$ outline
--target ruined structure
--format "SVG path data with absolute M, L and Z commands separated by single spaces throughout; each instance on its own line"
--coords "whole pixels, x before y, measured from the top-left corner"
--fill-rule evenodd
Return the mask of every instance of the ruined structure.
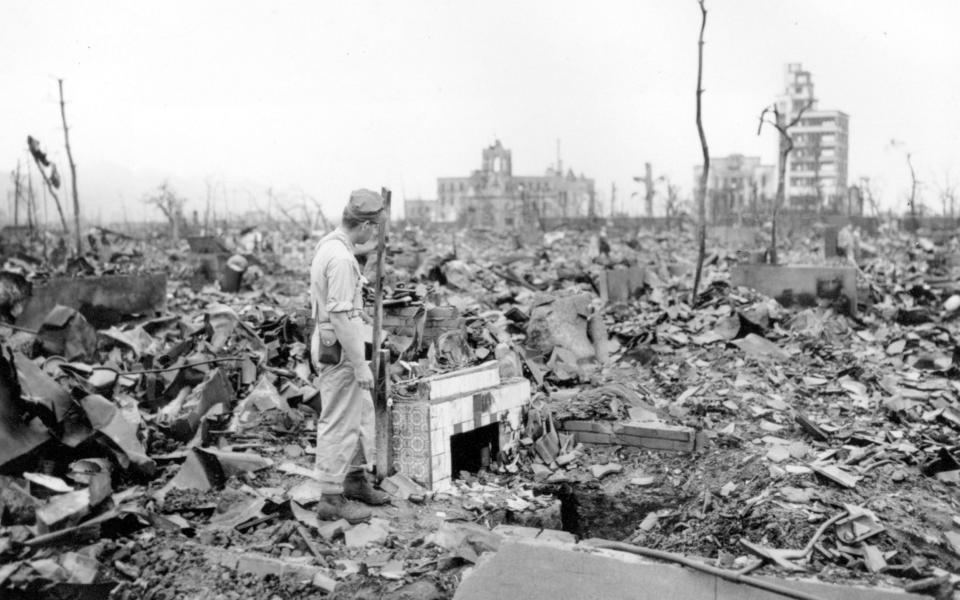
M 772 165 L 762 165 L 760 157 L 751 157 L 738 154 L 732 154 L 725 157 L 714 157 L 710 159 L 711 165 L 707 187 L 707 217 L 710 222 L 735 220 L 739 217 L 761 213 L 767 210 L 776 193 L 776 167 Z M 699 187 L 703 164 L 694 166 L 694 188 Z
M 819 212 L 825 209 L 836 211 L 847 202 L 847 173 L 849 116 L 840 110 L 818 110 L 810 71 L 803 70 L 801 63 L 789 63 L 786 68 L 784 93 L 777 98 L 777 106 L 782 120 L 788 124 L 803 109 L 802 116 L 797 125 L 789 130 L 794 146 L 787 159 L 785 189 L 786 209 L 796 211 Z
M 437 181 L 436 221 L 455 222 L 470 227 L 512 228 L 538 224 L 542 218 L 572 218 L 585 216 L 595 192 L 594 180 L 583 175 L 575 175 L 572 169 L 564 170 L 560 159 L 541 176 L 514 175 L 512 169 L 512 153 L 498 141 L 483 150 L 481 168 L 467 177 L 440 177 Z

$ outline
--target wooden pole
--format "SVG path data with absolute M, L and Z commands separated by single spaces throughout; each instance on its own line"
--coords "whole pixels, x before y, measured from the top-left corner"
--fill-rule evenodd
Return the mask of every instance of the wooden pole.
M 380 349 L 382 332 L 383 288 L 383 275 L 386 237 L 390 219 L 391 191 L 382 187 L 381 194 L 384 200 L 386 219 L 379 225 L 376 264 L 376 273 L 372 341 L 372 350 L 373 396 L 375 412 L 376 460 L 377 478 L 381 480 L 389 475 L 389 466 L 391 432 L 390 413 L 387 405 L 389 376 L 386 367 L 386 354 L 382 355 Z
M 65 140 L 65 144 L 68 161 L 71 173 L 71 180 L 72 194 L 74 209 L 75 233 L 75 239 L 77 256 L 82 255 L 81 235 L 79 217 L 79 205 L 76 178 L 76 169 L 71 150 L 69 139 L 68 128 L 65 113 L 65 108 L 63 96 L 63 79 L 58 79 L 61 115 Z

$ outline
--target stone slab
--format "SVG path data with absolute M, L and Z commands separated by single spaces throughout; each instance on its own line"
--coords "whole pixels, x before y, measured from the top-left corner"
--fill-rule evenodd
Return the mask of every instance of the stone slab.
M 76 309 L 96 328 L 105 328 L 120 322 L 125 315 L 138 314 L 153 316 L 164 311 L 166 304 L 167 278 L 165 274 L 146 274 L 142 275 L 120 275 L 93 277 L 55 278 L 42 283 L 34 283 L 32 296 L 16 323 L 20 327 L 38 329 L 47 313 L 58 304 Z
M 499 600 L 503 598 L 523 598 L 527 600 L 568 600 L 593 599 L 619 600 L 782 600 L 783 596 L 745 585 L 729 582 L 712 575 L 673 565 L 647 562 L 631 555 L 610 552 L 598 554 L 588 552 L 581 546 L 508 539 L 503 542 L 498 552 L 463 579 L 454 596 L 454 600 Z M 814 595 L 827 600 L 921 600 L 922 596 L 878 589 L 767 577 L 759 577 L 764 580 Z
M 851 315 L 857 315 L 857 273 L 853 267 L 832 267 L 809 265 L 786 266 L 782 265 L 748 264 L 750 265 L 735 265 L 731 273 L 731 285 L 750 288 L 774 298 L 784 307 L 799 306 L 815 306 L 820 300 L 835 301 L 845 304 Z

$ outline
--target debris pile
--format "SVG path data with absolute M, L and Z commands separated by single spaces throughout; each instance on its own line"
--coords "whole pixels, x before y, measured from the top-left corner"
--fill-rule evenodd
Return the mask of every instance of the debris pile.
M 414 234 L 396 234 L 385 283 L 384 322 L 394 399 L 416 394 L 421 378 L 495 362 L 503 379 L 526 377 L 534 390 L 519 429 L 487 456 L 478 472 L 455 473 L 451 487 L 433 492 L 406 472 L 390 473 L 381 486 L 395 498 L 364 525 L 318 521 L 310 507 L 321 495 L 312 471 L 320 389 L 308 358 L 307 261 L 290 271 L 284 252 L 250 259 L 234 292 L 217 277 L 201 282 L 179 248 L 169 253 L 164 314 L 118 315 L 104 323 L 85 307 L 49 306 L 33 332 L 8 330 L 0 363 L 0 586 L 5 597 L 82 593 L 88 598 L 312 596 L 451 597 L 463 570 L 497 548 L 504 531 L 530 531 L 562 542 L 595 537 L 710 559 L 717 567 L 882 584 L 949 598 L 960 572 L 960 441 L 960 389 L 956 354 L 960 297 L 946 248 L 892 232 L 860 244 L 877 252 L 859 259 L 857 316 L 836 313 L 831 304 L 789 309 L 751 289 L 730 287 L 730 271 L 757 250 L 721 247 L 708 257 L 704 293 L 691 303 L 692 235 L 621 230 L 601 253 L 593 232 L 547 232 L 540 243 L 488 231 L 459 232 L 428 245 Z M 818 259 L 819 238 L 806 234 L 782 257 L 832 265 L 849 259 Z M 643 273 L 625 288 L 626 299 L 604 302 L 609 272 Z M 27 282 L 40 282 L 44 267 L 21 258 L 6 261 Z M 113 256 L 87 270 L 59 272 L 107 276 Z M 11 274 L 12 288 L 25 298 L 31 293 Z

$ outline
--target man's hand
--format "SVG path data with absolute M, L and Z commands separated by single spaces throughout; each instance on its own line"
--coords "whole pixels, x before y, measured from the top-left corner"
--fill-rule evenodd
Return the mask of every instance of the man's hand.
M 373 374 L 371 368 L 365 364 L 362 367 L 354 368 L 354 374 L 357 382 L 360 388 L 366 390 L 372 390 L 373 386 Z

